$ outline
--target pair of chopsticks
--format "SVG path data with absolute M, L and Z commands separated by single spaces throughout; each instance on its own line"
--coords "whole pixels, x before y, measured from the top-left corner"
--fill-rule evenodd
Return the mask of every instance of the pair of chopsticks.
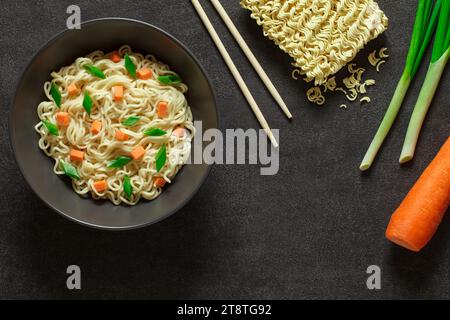
M 278 147 L 278 143 L 275 138 L 272 131 L 248 88 L 226 49 L 198 0 L 191 0 L 193 5 L 205 26 L 231 72 L 254 113 L 271 142 L 275 148 Z M 283 100 L 271 81 L 259 63 L 222 6 L 218 0 L 211 0 L 213 5 L 223 20 L 248 59 L 272 95 L 288 118 L 292 118 L 291 114 Z

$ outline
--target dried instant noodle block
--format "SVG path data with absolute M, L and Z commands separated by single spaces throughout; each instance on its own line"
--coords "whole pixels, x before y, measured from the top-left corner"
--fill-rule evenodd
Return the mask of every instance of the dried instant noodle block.
M 270 38 L 277 45 L 294 59 L 293 65 L 299 68 L 301 74 L 305 76 L 305 80 L 309 82 L 314 80 L 316 86 L 325 83 L 330 75 L 334 74 L 352 60 L 365 45 L 386 30 L 388 23 L 388 19 L 380 9 L 377 3 L 372 0 L 241 0 L 241 6 L 251 11 L 251 16 L 263 29 L 264 35 Z

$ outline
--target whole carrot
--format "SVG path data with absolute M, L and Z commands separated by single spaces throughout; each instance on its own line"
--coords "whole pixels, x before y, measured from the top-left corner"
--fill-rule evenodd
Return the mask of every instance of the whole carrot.
M 436 156 L 422 174 L 392 216 L 386 231 L 386 237 L 391 241 L 412 251 L 418 252 L 425 246 L 435 233 L 450 203 L 450 137 L 449 137 Z

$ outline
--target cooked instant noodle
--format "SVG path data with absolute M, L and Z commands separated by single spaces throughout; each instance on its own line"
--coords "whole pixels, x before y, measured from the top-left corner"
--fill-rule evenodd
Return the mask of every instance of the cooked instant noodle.
M 54 173 L 71 177 L 74 191 L 81 195 L 90 195 L 95 199 L 108 199 L 116 205 L 123 203 L 134 205 L 141 199 L 152 200 L 160 195 L 165 184 L 171 183 L 177 173 L 189 158 L 191 149 L 191 140 L 195 133 L 192 114 L 184 94 L 189 89 L 168 66 L 156 60 L 154 56 L 134 53 L 129 46 L 122 46 L 118 51 L 106 55 L 100 51 L 96 51 L 85 57 L 80 57 L 71 65 L 50 74 L 53 80 L 45 83 L 44 90 L 49 101 L 42 101 L 36 109 L 41 121 L 34 128 L 40 135 L 39 146 L 47 155 L 55 160 Z
M 376 2 L 372 0 L 241 0 L 241 5 L 252 12 L 251 16 L 263 29 L 264 35 L 268 37 L 285 52 L 294 59 L 293 66 L 298 68 L 308 82 L 314 80 L 315 85 L 320 85 L 326 82 L 329 76 L 334 74 L 351 61 L 362 48 L 370 41 L 386 30 L 388 22 L 387 18 Z

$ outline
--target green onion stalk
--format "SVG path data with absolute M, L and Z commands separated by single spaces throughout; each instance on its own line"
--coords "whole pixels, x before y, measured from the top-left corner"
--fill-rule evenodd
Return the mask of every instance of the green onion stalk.
M 419 0 L 418 7 L 415 20 L 410 44 L 404 70 L 395 90 L 393 97 L 382 121 L 362 161 L 360 167 L 362 171 L 369 169 L 373 162 L 386 137 L 389 132 L 398 113 L 412 80 L 416 74 L 428 45 L 436 27 L 442 1 L 447 2 L 450 0 Z
M 420 132 L 425 118 L 439 84 L 440 80 L 450 56 L 450 0 L 444 0 L 441 9 L 433 47 L 432 57 L 424 83 L 421 89 L 409 123 L 399 162 L 404 163 L 409 161 L 413 158 Z

